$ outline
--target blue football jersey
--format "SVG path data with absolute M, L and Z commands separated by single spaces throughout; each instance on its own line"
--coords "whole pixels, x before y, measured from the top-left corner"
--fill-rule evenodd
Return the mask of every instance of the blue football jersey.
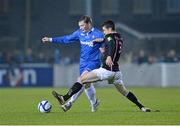
M 83 32 L 83 31 L 79 29 L 72 33 L 72 34 L 59 37 L 52 38 L 52 42 L 55 43 L 66 44 L 79 41 L 80 43 L 81 48 L 80 53 L 80 69 L 81 67 L 81 66 L 85 66 L 90 63 L 99 63 L 100 66 L 100 51 L 99 49 L 102 45 L 102 43 L 94 42 L 92 41 L 98 38 L 102 38 L 103 40 L 104 36 L 103 33 L 99 30 L 95 28 L 93 28 L 88 32 Z

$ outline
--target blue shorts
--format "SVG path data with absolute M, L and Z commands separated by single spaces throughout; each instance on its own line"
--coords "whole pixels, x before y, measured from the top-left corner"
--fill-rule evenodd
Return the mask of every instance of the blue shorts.
M 98 69 L 100 66 L 100 62 L 89 62 L 85 64 L 81 64 L 80 67 L 80 75 L 85 71 L 91 71 L 95 69 Z

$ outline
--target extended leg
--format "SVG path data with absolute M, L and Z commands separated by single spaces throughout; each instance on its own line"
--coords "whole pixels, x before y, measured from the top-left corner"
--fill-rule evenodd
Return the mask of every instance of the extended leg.
M 138 106 L 140 110 L 142 110 L 144 112 L 149 112 L 152 111 L 148 108 L 145 108 L 139 101 L 135 95 L 131 92 L 127 90 L 123 84 L 114 84 L 116 88 L 121 94 L 125 96 L 132 102 Z

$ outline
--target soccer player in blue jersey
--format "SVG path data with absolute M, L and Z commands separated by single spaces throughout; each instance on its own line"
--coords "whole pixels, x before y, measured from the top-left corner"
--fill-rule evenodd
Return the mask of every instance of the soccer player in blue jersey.
M 89 72 L 100 67 L 100 52 L 99 48 L 101 48 L 102 43 L 96 42 L 94 41 L 101 39 L 105 38 L 104 37 L 103 33 L 97 29 L 93 27 L 92 23 L 92 19 L 88 16 L 82 16 L 79 21 L 78 23 L 79 27 L 79 29 L 72 33 L 72 34 L 54 38 L 46 37 L 42 38 L 42 42 L 44 43 L 49 42 L 55 43 L 66 44 L 79 41 L 81 46 L 80 55 L 80 76 L 84 76 L 85 75 Z M 90 102 L 91 106 L 91 111 L 94 112 L 96 111 L 98 104 L 99 106 L 99 101 L 96 97 L 95 94 L 96 92 L 94 87 L 92 84 L 88 84 L 87 86 L 81 88 L 81 89 L 78 93 L 74 94 L 68 102 L 64 105 L 63 110 L 66 111 L 70 109 L 72 105 L 75 101 L 80 95 L 83 91 L 85 89 L 86 94 Z

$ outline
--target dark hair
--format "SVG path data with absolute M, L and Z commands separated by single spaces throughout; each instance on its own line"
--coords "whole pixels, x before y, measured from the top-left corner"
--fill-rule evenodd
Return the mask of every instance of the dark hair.
M 109 20 L 105 21 L 102 25 L 102 27 L 111 28 L 113 29 L 111 30 L 115 30 L 115 25 L 113 21 L 112 20 Z
M 92 21 L 91 17 L 85 15 L 83 16 L 79 19 L 79 23 L 80 21 L 84 21 L 84 23 L 91 23 L 92 25 Z

